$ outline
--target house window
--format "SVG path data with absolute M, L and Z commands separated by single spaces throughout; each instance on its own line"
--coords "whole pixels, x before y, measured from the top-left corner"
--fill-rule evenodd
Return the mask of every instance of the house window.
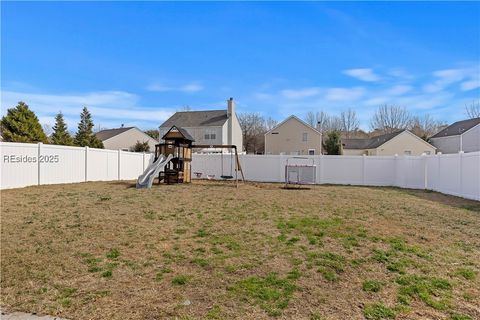
M 315 149 L 309 149 L 308 151 L 308 155 L 315 155 Z
M 215 129 L 206 129 L 205 132 L 204 139 L 207 140 L 215 140 L 216 138 L 216 133 Z
M 302 141 L 307 141 L 308 139 L 308 133 L 303 133 L 302 137 Z
M 404 155 L 411 155 L 411 151 L 410 150 L 406 150 L 405 152 L 404 150 Z

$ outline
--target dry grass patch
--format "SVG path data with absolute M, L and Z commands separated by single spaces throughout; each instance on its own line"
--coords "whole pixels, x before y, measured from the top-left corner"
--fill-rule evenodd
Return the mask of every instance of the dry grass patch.
M 44 186 L 2 191 L 1 260 L 1 308 L 11 311 L 24 311 L 55 315 L 73 319 L 159 319 L 170 318 L 193 319 L 252 319 L 273 318 L 296 319 L 384 319 L 425 318 L 480 319 L 480 203 L 434 193 L 402 189 L 341 186 L 317 186 L 307 190 L 283 190 L 280 185 L 247 183 L 236 189 L 229 183 L 200 181 L 189 185 L 154 186 L 151 190 L 136 190 L 131 182 L 106 182 Z

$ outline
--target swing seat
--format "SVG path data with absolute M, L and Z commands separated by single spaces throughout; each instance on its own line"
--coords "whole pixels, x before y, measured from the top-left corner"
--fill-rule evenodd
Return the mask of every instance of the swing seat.
M 194 172 L 194 174 L 195 174 L 197 178 L 201 178 L 202 174 L 202 172 Z
M 222 175 L 221 178 L 226 180 L 229 179 L 233 179 L 233 176 L 229 175 Z
M 213 180 L 215 177 L 215 175 L 207 175 L 207 179 L 209 180 Z

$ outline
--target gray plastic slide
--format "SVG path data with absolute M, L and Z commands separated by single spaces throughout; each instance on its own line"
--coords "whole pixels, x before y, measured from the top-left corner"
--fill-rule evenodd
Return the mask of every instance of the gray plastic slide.
M 146 188 L 151 188 L 154 179 L 170 160 L 172 159 L 173 155 L 170 154 L 166 159 L 163 155 L 160 155 L 158 159 L 149 165 L 142 175 L 139 176 L 137 180 L 136 187 L 137 189 Z

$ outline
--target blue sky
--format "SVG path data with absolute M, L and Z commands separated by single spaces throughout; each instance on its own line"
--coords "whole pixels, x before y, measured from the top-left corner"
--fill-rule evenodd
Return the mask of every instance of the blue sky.
M 256 112 L 281 120 L 291 114 L 302 117 L 309 111 L 325 111 L 333 115 L 351 107 L 356 110 L 363 128 L 369 129 L 369 119 L 377 106 L 384 103 L 402 105 L 417 116 L 428 113 L 438 120 L 451 122 L 464 118 L 464 105 L 480 98 L 480 3 L 424 2 L 374 3 L 305 2 L 299 3 L 207 2 L 203 3 L 119 2 L 67 2 L 59 3 L 1 2 L 1 100 L 2 114 L 20 100 L 27 102 L 43 123 L 52 124 L 54 115 L 61 110 L 66 116 L 70 129 L 75 130 L 81 108 L 85 105 L 91 109 L 96 125 L 115 128 L 121 124 L 138 126 L 145 129 L 156 127 L 177 110 L 187 105 L 194 110 L 225 108 L 228 97 L 235 97 L 238 112 Z

